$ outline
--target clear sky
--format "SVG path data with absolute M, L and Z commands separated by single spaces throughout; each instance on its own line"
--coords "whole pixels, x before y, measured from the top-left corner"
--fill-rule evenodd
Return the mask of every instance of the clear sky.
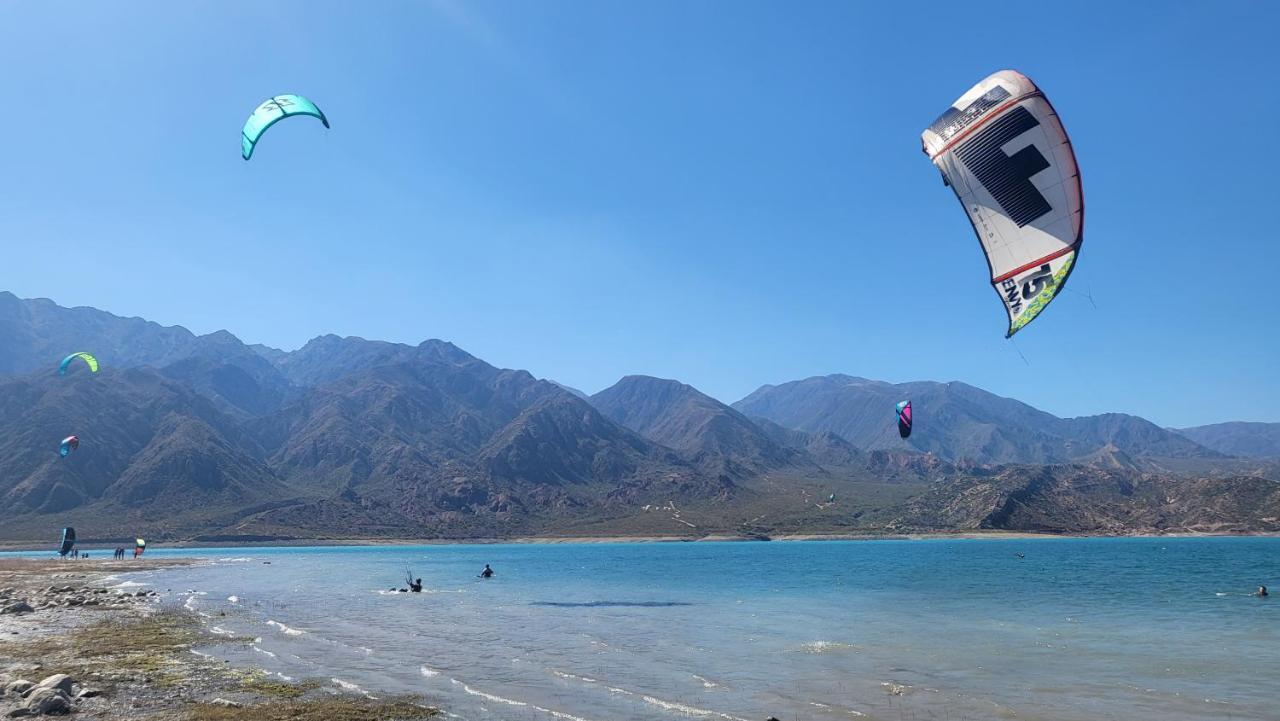
M 1237 420 L 1280 421 L 1279 247 L 1276 144 L 1280 121 L 1280 61 L 1275 50 L 1280 3 L 954 3 L 539 0 L 535 2 L 65 2 L 6 0 L 0 11 L 0 289 L 211 332 L 224 327 L 245 340 L 291 349 L 324 332 L 407 342 L 444 338 L 496 365 L 523 368 L 593 393 L 631 372 L 678 378 L 730 403 L 760 386 L 834 371 L 887 380 L 962 380 L 1066 416 L 1126 410 L 1170 426 Z M 1005 66 L 1030 74 L 1054 101 L 1078 152 L 1088 209 L 1084 250 L 1066 293 L 1011 343 L 1003 339 L 1006 317 L 964 213 L 919 148 L 919 132 L 975 81 Z M 304 117 L 272 128 L 248 164 L 239 156 L 239 129 L 260 100 L 277 93 L 304 93 L 327 111 L 332 130 Z

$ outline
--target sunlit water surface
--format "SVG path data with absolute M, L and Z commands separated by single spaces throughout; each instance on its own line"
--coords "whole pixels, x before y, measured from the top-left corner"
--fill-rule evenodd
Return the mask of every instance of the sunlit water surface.
M 148 555 L 198 555 L 209 564 L 130 576 L 205 615 L 215 631 L 257 640 L 201 650 L 237 663 L 249 663 L 293 679 L 314 678 L 371 695 L 425 694 L 458 718 L 617 721 L 675 718 L 738 719 L 981 719 L 1173 721 L 1280 718 L 1280 599 L 1248 596 L 1259 583 L 1280 587 L 1280 538 L 1200 538 L 506 545 L 148 550 Z M 409 569 L 424 580 L 424 594 L 396 593 Z M 487 581 L 476 576 L 486 562 L 498 573 Z

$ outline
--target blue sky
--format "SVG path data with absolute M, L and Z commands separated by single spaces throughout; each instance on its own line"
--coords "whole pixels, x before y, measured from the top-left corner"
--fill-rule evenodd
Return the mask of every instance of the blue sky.
M 64 3 L 11 0 L 0 5 L 0 131 L 7 143 L 0 165 L 0 289 L 184 326 L 201 334 L 225 327 L 245 340 L 292 349 L 326 332 L 407 342 L 442 337 L 499 366 L 520 367 L 594 393 L 629 372 L 679 378 L 729 403 L 760 386 L 833 371 L 886 380 L 962 380 L 1066 416 L 1128 410 L 1169 426 L 1242 419 L 1280 421 L 1280 322 L 1275 296 L 1280 259 L 1274 153 L 1280 95 L 1274 40 L 1280 5 L 1269 3 L 1028 3 L 688 2 L 194 2 Z M 963 212 L 919 148 L 919 132 L 976 80 L 1005 66 L 1030 74 L 1055 102 L 1078 152 L 1088 209 L 1085 247 L 1068 291 L 1011 343 L 1003 339 L 1005 316 Z M 239 158 L 239 129 L 258 101 L 285 91 L 305 94 L 327 111 L 333 128 L 299 118 L 272 129 L 249 164 Z

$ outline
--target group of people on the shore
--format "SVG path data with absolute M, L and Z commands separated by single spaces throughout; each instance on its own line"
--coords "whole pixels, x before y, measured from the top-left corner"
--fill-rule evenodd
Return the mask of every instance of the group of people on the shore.
M 422 592 L 423 584 L 421 578 L 414 578 L 411 572 L 407 579 L 407 584 L 408 588 L 400 588 L 398 592 L 409 592 L 418 593 Z M 492 578 L 495 574 L 490 565 L 486 563 L 483 570 L 477 576 L 485 579 Z
M 79 559 L 86 559 L 90 558 L 90 553 L 83 552 L 78 549 L 74 549 L 66 554 L 66 558 Z M 113 552 L 113 560 L 121 560 L 128 557 L 128 550 L 123 547 L 117 547 Z M 140 554 L 136 549 L 132 557 L 137 558 Z

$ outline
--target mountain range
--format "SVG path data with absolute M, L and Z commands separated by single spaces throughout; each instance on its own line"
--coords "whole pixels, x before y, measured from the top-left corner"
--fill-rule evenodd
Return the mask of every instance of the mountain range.
M 675 380 L 630 376 L 591 396 L 522 371 L 496 368 L 447 342 L 430 339 L 416 346 L 328 335 L 290 352 L 244 343 L 226 330 L 204 335 L 89 308 L 69 308 L 0 292 L 0 540 L 31 541 L 53 537 L 62 525 L 77 525 L 82 538 L 109 540 L 136 536 L 216 542 L 369 537 L 444 538 L 617 535 L 768 535 L 780 533 L 873 533 L 980 528 L 1077 532 L 1280 530 L 1280 469 L 1274 424 L 1233 424 L 1173 431 L 1123 413 L 1064 419 L 959 382 L 891 384 L 836 374 L 765 387 L 729 406 Z M 894 431 L 893 404 L 906 397 L 916 408 L 916 432 L 905 442 Z M 103 365 L 96 375 L 79 363 L 60 377 L 57 361 L 77 349 L 93 352 Z M 74 433 L 82 439 L 79 451 L 59 459 L 57 440 Z
M 1280 458 L 1280 423 L 1240 422 L 1228 422 L 1189 428 L 1175 429 L 1176 432 L 1203 446 L 1228 455 L 1256 458 Z

